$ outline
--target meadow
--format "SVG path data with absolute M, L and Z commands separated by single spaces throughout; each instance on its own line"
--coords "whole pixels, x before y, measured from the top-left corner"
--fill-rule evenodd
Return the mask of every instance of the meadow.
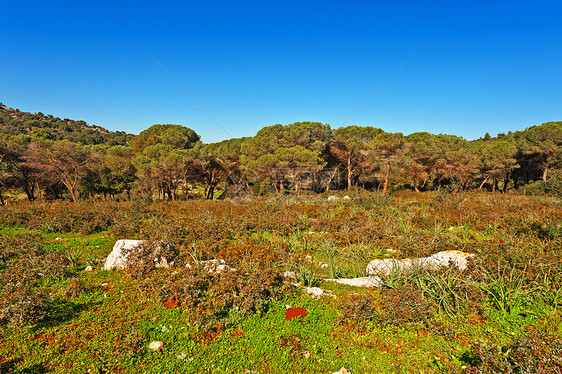
M 344 366 L 350 373 L 562 373 L 562 202 L 559 198 L 508 193 L 431 191 L 422 193 L 403 191 L 386 195 L 359 190 L 336 194 L 340 199 L 329 201 L 326 194 L 265 196 L 243 203 L 197 199 L 184 201 L 37 201 L 3 206 L 0 211 L 0 373 L 334 373 Z M 456 249 L 477 255 L 464 272 L 453 268 L 438 270 L 417 269 L 384 277 L 383 287 L 361 288 L 325 281 L 329 278 L 365 276 L 365 267 L 372 259 L 420 257 Z M 102 271 L 102 266 L 117 239 L 168 240 L 180 253 L 172 269 L 155 268 L 153 262 L 138 259 L 129 270 Z M 237 271 L 210 272 L 197 265 L 201 260 L 222 259 Z M 306 317 L 287 318 L 288 307 L 305 309 Z M 319 287 L 326 292 L 318 298 L 308 294 L 305 287 Z M 155 352 L 148 348 L 151 341 L 163 341 L 164 348 Z M 282 277 L 285 271 L 295 272 L 297 279 Z

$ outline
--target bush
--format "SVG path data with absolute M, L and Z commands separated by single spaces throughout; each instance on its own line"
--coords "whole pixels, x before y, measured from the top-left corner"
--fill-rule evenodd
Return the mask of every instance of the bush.
M 535 181 L 524 187 L 527 192 L 534 195 L 548 195 L 553 196 L 562 197 L 562 170 L 550 170 L 548 181 Z
M 180 307 L 188 311 L 190 321 L 203 330 L 208 330 L 232 325 L 237 320 L 253 314 L 260 315 L 266 313 L 272 302 L 280 300 L 286 296 L 288 291 L 293 286 L 286 285 L 283 278 L 277 273 L 271 270 L 263 269 L 246 272 L 240 269 L 236 271 L 225 271 L 221 273 L 210 273 L 203 269 L 194 268 L 181 270 L 174 275 L 160 279 L 161 286 L 152 287 L 158 298 L 167 307 Z
M 470 366 L 465 372 L 471 374 L 482 373 L 537 373 L 542 374 L 562 372 L 562 338 L 544 333 L 540 333 L 533 329 L 531 329 L 530 333 L 516 338 L 510 343 L 504 346 L 480 342 L 473 345 L 472 349 L 461 356 L 461 360 Z

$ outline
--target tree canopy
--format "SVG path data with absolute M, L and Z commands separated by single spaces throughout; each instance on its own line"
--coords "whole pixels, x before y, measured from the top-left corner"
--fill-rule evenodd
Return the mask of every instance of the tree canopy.
M 330 125 L 317 122 L 297 122 L 286 125 L 278 124 L 262 128 L 255 136 L 204 144 L 194 129 L 178 124 L 155 124 L 136 136 L 122 132 L 113 132 L 78 121 L 57 118 L 50 115 L 26 113 L 0 105 L 0 203 L 4 203 L 5 192 L 20 189 L 31 202 L 39 197 L 59 198 L 65 194 L 74 201 L 99 195 L 109 199 L 121 194 L 173 200 L 199 194 L 209 199 L 227 194 L 275 192 L 279 194 L 294 191 L 298 196 L 305 190 L 320 192 L 330 189 L 374 188 L 385 194 L 391 190 L 407 188 L 417 191 L 446 188 L 451 190 L 484 189 L 503 192 L 537 182 L 546 183 L 562 174 L 562 122 L 550 122 L 494 137 L 488 134 L 477 140 L 469 141 L 457 136 L 422 132 L 404 135 L 369 126 L 350 126 L 331 129 Z

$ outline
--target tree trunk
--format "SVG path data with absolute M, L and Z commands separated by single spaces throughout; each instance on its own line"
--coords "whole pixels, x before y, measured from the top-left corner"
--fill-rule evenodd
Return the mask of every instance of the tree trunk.
M 69 191 L 71 195 L 72 199 L 72 200 L 75 204 L 77 200 L 75 194 L 74 188 L 69 188 Z
M 509 176 L 506 176 L 504 180 L 504 182 L 502 192 L 505 193 L 507 189 L 508 185 L 510 181 L 510 180 Z
M 415 192 L 420 192 L 419 188 L 418 187 L 418 183 L 417 178 L 418 180 L 417 176 L 414 176 L 413 181 L 413 185 Z
M 390 158 L 387 162 L 386 169 L 384 185 L 383 190 L 383 196 L 386 195 L 388 186 L 389 177 L 390 173 L 391 163 Z
M 352 185 L 352 181 L 351 176 L 352 178 L 351 163 L 351 151 L 348 156 L 347 171 L 348 190 L 350 190 Z
M 547 180 L 547 176 L 549 169 L 548 165 L 547 167 L 546 165 L 543 171 L 542 181 L 543 180 L 545 183 Z
M 489 176 L 486 176 L 486 177 L 479 187 L 480 191 L 482 189 L 484 185 L 488 182 L 489 178 Z

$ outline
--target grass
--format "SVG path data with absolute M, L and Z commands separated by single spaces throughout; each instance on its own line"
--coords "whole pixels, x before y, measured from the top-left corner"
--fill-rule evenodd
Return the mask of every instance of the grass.
M 561 337 L 562 271 L 561 235 L 562 203 L 554 198 L 482 193 L 454 195 L 439 193 L 380 195 L 356 191 L 352 199 L 329 204 L 315 195 L 269 201 L 264 198 L 242 205 L 194 200 L 172 203 L 104 202 L 94 203 L 38 202 L 4 207 L 0 213 L 0 310 L 12 300 L 34 303 L 45 313 L 34 318 L 23 309 L 11 309 L 0 325 L 0 373 L 244 373 L 331 373 L 343 366 L 353 373 L 403 373 L 542 372 L 561 370 L 560 352 L 554 348 Z M 363 276 L 367 262 L 376 258 L 422 256 L 456 248 L 477 254 L 479 260 L 462 273 L 453 269 L 438 271 L 418 270 L 386 278 L 387 288 L 363 289 L 322 281 L 326 278 Z M 169 240 L 181 253 L 174 269 L 145 269 L 142 278 L 127 271 L 100 271 L 115 241 L 121 238 Z M 238 272 L 211 275 L 197 268 L 186 270 L 182 264 L 194 260 L 222 258 Z M 300 274 L 300 283 L 330 291 L 332 295 L 314 298 L 276 275 L 288 269 Z M 289 321 L 284 317 L 287 306 L 305 308 L 308 316 Z M 147 348 L 152 340 L 164 341 L 164 349 L 155 353 Z M 82 271 L 89 265 L 95 268 L 94 272 Z

